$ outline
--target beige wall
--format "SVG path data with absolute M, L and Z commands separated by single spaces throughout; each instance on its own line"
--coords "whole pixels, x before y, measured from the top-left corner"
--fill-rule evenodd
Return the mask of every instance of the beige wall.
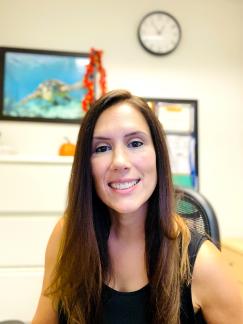
M 0 45 L 5 46 L 37 48 L 55 50 L 88 51 L 92 47 L 104 50 L 104 62 L 107 72 L 108 89 L 127 88 L 138 95 L 155 97 L 194 98 L 199 100 L 199 147 L 200 189 L 212 203 L 218 215 L 223 236 L 243 236 L 243 223 L 241 202 L 243 195 L 242 183 L 243 177 L 243 129 L 242 125 L 243 113 L 242 105 L 243 101 L 243 41 L 242 37 L 243 23 L 243 0 L 171 0 L 161 1 L 143 0 L 137 1 L 91 0 L 87 1 L 77 0 L 0 0 Z M 0 122 L 0 128 L 4 143 L 13 146 L 21 153 L 56 154 L 59 145 L 65 134 L 75 141 L 77 132 L 76 126 Z M 155 57 L 146 53 L 139 45 L 136 35 L 137 26 L 143 14 L 156 9 L 165 10 L 175 15 L 181 24 L 183 36 L 180 46 L 173 54 L 165 57 Z

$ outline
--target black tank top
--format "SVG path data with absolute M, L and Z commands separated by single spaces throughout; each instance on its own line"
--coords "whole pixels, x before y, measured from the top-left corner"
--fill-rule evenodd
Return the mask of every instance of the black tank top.
M 150 289 L 149 284 L 139 290 L 132 292 L 119 292 L 105 285 L 104 285 L 102 293 L 102 305 L 103 307 L 101 324 L 150 324 L 151 322 L 150 296 Z M 188 324 L 203 323 L 201 311 L 194 315 L 191 292 L 191 285 L 185 285 L 182 287 L 181 296 L 180 319 L 180 324 Z M 194 265 L 197 253 L 201 245 L 206 239 L 206 237 L 194 232 L 191 232 L 191 241 L 189 245 L 189 259 L 192 272 Z M 66 324 L 67 322 L 64 315 L 59 313 L 59 324 Z

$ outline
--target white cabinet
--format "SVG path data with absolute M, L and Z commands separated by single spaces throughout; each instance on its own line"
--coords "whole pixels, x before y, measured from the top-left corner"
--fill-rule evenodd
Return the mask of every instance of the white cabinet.
M 0 268 L 0 320 L 15 319 L 21 320 L 27 323 L 30 322 L 35 311 L 41 289 L 42 283 L 43 272 L 43 268 L 24 268 L 20 267 L 16 268 L 8 267 L 6 268 Z
M 46 158 L 48 157 L 14 156 L 0 156 L 0 306 L 0 321 L 6 319 L 17 319 L 29 322 L 33 315 L 39 296 L 42 283 L 45 249 L 48 239 L 53 228 L 60 216 L 62 216 L 65 208 L 68 184 L 72 162 L 72 158 L 60 157 Z

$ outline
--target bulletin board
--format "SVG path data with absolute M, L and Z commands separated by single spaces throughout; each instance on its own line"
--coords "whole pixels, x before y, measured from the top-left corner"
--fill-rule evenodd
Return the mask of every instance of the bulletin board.
M 183 99 L 173 99 L 151 98 L 145 98 L 150 107 L 155 113 L 163 126 L 166 135 L 174 184 L 178 186 L 190 188 L 197 190 L 199 189 L 198 151 L 198 113 L 197 115 L 198 104 L 197 100 Z

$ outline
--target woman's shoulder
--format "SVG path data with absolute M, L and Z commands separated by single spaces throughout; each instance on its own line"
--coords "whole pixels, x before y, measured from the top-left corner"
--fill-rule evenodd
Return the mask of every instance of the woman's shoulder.
M 206 240 L 208 240 L 208 237 L 194 230 L 190 230 L 190 240 L 188 248 L 188 252 L 191 269 L 192 270 L 194 266 L 195 261 L 197 257 L 197 255 L 201 247 Z
M 192 295 L 194 300 L 194 304 L 201 308 L 206 318 L 209 322 L 216 323 L 242 323 L 243 319 L 243 305 L 237 285 L 231 274 L 228 266 L 221 255 L 221 253 L 215 245 L 208 240 L 204 240 L 199 249 L 196 258 L 192 276 Z
M 65 220 L 64 217 L 61 217 L 56 224 L 51 234 L 47 245 L 45 259 L 46 259 L 46 263 L 51 262 L 57 257 L 61 242 L 62 234 L 63 234 L 64 224 Z

